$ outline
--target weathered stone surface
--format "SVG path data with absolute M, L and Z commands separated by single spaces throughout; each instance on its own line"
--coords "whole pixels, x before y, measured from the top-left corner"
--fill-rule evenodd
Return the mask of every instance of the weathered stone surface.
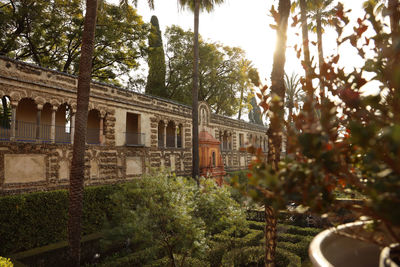
M 85 157 L 85 185 L 114 183 L 131 179 L 143 173 L 150 167 L 169 166 L 181 175 L 190 175 L 192 160 L 192 140 L 191 107 L 154 97 L 140 94 L 110 85 L 92 81 L 92 87 L 89 106 L 90 110 L 96 110 L 103 121 L 103 144 L 87 145 Z M 39 190 L 49 190 L 68 187 L 68 183 L 72 153 L 72 145 L 44 143 L 34 140 L 23 142 L 0 141 L 0 194 L 6 194 Z M 10 102 L 19 106 L 32 100 L 33 105 L 41 104 L 43 123 L 50 125 L 51 109 L 42 108 L 47 105 L 59 107 L 64 104 L 69 105 L 73 113 L 76 112 L 76 77 L 13 60 L 9 60 L 3 57 L 0 61 L 0 97 L 5 95 L 10 97 Z M 222 156 L 227 158 L 228 170 L 245 168 L 252 156 L 238 150 L 238 136 L 241 132 L 245 138 L 245 142 L 249 142 L 249 137 L 266 138 L 266 128 L 214 114 L 208 114 L 201 119 L 205 122 L 204 128 L 216 138 L 220 138 L 220 132 L 226 131 L 230 134 L 233 150 L 224 152 Z M 158 148 L 158 124 L 162 121 L 166 123 L 171 121 L 176 125 L 183 125 L 183 148 Z M 144 134 L 145 138 L 144 146 L 126 146 L 126 133 L 130 131 Z M 17 120 L 22 121 L 26 120 L 32 124 L 36 122 L 36 109 L 29 110 L 25 104 L 26 113 L 24 118 L 18 118 L 22 113 L 18 113 Z M 31 167 L 22 169 L 33 169 L 34 175 L 28 175 L 21 170 L 15 170 L 17 162 Z M 100 128 L 100 120 L 91 125 L 92 130 Z M 127 119 L 127 113 L 136 115 L 136 120 Z M 128 128 L 131 123 L 136 123 L 136 127 Z

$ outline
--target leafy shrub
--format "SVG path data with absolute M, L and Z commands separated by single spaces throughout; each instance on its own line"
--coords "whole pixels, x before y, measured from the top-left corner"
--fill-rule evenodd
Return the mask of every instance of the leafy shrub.
M 301 258 L 293 253 L 281 248 L 277 247 L 276 249 L 275 262 L 276 266 L 279 267 L 300 267 L 301 265 Z
M 222 266 L 263 266 L 264 256 L 264 248 L 261 246 L 248 246 L 250 247 L 239 248 L 233 249 L 226 253 L 223 258 L 222 262 Z
M 190 261 L 196 265 L 208 261 L 219 265 L 224 253 L 229 250 L 231 245 L 239 241 L 234 237 L 243 235 L 247 229 L 247 223 L 244 210 L 232 199 L 228 188 L 217 186 L 213 180 L 201 180 L 199 188 L 192 179 L 176 177 L 164 172 L 159 172 L 124 185 L 121 191 L 113 195 L 112 199 L 115 206 L 113 217 L 105 231 L 106 242 L 111 243 L 117 241 L 124 242 L 128 238 L 132 248 L 151 252 L 139 263 L 153 265 L 160 259 L 169 259 L 169 264 L 174 263 L 185 266 Z M 132 265 L 135 259 L 135 253 L 127 256 L 122 259 Z M 159 256 L 150 248 L 159 246 Z
M 66 190 L 56 190 L 58 191 L 40 192 L 0 197 L 0 254 L 6 255 L 17 252 L 65 240 L 67 236 L 68 200 L 68 194 Z M 84 195 L 83 220 L 83 234 L 89 234 L 101 230 L 104 220 L 109 214 L 111 202 L 110 203 L 109 196 L 116 191 L 118 186 L 107 186 L 89 187 L 85 188 Z
M 247 170 L 239 170 L 241 171 L 229 172 L 228 172 L 226 178 L 225 176 L 225 181 L 229 184 L 231 184 L 237 182 L 242 185 L 245 185 L 246 189 L 247 187 L 247 179 L 248 181 L 247 174 L 250 172 Z M 246 197 L 235 188 L 233 187 L 229 187 L 232 197 L 236 201 L 241 204 L 244 204 L 246 200 L 248 200 Z M 247 203 L 248 207 L 250 203 Z
M 10 259 L 6 258 L 0 256 L 0 266 L 3 267 L 12 267 L 14 266 Z

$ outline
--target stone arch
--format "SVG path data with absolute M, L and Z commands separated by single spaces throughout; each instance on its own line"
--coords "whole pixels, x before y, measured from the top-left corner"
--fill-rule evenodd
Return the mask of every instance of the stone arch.
M 14 102 L 18 102 L 17 103 L 21 101 L 24 98 L 22 97 L 20 92 L 12 92 L 8 95 L 10 95 L 10 100 Z
M 49 101 L 46 101 L 43 97 L 39 96 L 38 96 L 34 97 L 34 99 L 35 103 L 39 106 L 43 106 L 44 104 L 48 102 Z
M 211 110 L 209 105 L 206 102 L 202 101 L 200 102 L 199 103 L 198 109 L 199 119 L 199 124 L 203 126 L 208 126 L 210 121 Z

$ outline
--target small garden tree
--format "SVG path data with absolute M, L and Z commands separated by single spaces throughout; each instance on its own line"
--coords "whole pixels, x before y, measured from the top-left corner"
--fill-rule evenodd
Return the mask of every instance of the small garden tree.
M 232 236 L 239 235 L 247 230 L 247 223 L 244 211 L 236 201 L 232 199 L 228 188 L 217 186 L 213 180 L 201 180 L 199 188 L 194 180 L 172 176 L 164 171 L 144 177 L 122 187 L 122 191 L 114 195 L 112 199 L 116 207 L 114 218 L 106 231 L 106 239 L 113 243 L 117 240 L 128 241 L 135 248 L 137 260 L 141 264 L 158 260 L 163 260 L 173 266 L 184 266 L 191 263 L 197 266 L 212 262 L 219 266 L 223 256 L 230 249 L 227 242 Z

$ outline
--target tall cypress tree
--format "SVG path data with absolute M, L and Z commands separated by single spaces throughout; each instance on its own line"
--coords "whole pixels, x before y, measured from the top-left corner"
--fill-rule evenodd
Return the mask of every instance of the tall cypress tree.
M 165 56 L 163 47 L 162 38 L 158 18 L 154 14 L 151 18 L 151 27 L 149 37 L 149 46 L 148 63 L 149 69 L 145 91 L 147 94 L 156 95 L 162 97 L 168 97 L 165 85 L 166 69 Z

